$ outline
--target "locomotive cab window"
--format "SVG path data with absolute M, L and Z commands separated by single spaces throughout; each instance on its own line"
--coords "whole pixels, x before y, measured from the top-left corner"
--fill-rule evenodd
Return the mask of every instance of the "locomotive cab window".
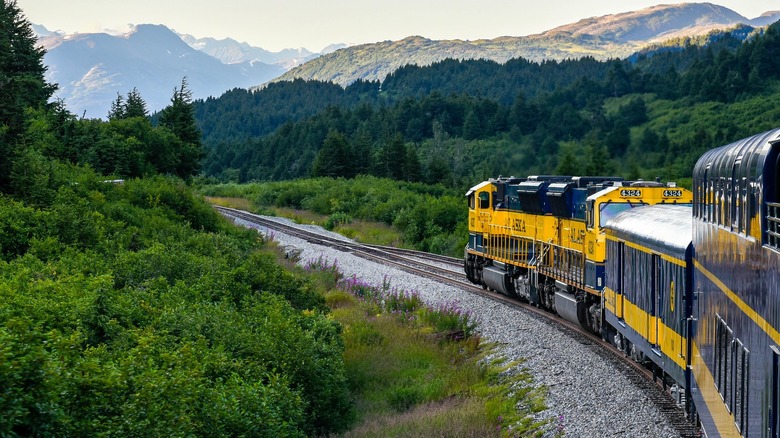
M 480 192 L 479 195 L 479 208 L 482 209 L 486 209 L 490 208 L 490 194 L 487 192 Z
M 475 207 L 475 197 L 473 193 L 468 196 L 468 206 L 470 210 L 473 210 Z
M 587 224 L 587 228 L 593 228 L 594 222 L 594 206 L 595 202 L 593 201 L 588 201 L 586 204 L 586 212 Z

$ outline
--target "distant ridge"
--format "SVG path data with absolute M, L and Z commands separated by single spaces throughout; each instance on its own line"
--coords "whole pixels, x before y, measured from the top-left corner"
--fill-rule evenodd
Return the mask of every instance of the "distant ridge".
M 320 55 L 320 53 L 314 53 L 304 48 L 293 49 L 289 48 L 278 52 L 273 52 L 257 47 L 252 46 L 245 42 L 239 42 L 230 38 L 219 40 L 212 38 L 197 38 L 188 34 L 182 34 L 181 39 L 193 48 L 203 52 L 227 64 L 243 62 L 253 62 L 257 61 L 267 64 L 277 65 L 289 69 L 301 64 Z M 341 44 L 339 48 L 347 46 Z M 334 50 L 326 52 L 324 48 L 323 52 L 328 53 Z
M 387 41 L 348 47 L 312 60 L 285 73 L 273 81 L 282 81 L 296 79 L 329 81 L 345 86 L 359 79 L 372 81 L 379 80 L 406 64 L 429 65 L 447 58 L 466 59 L 487 59 L 502 63 L 509 59 L 520 57 L 533 61 L 560 60 L 590 56 L 597 59 L 624 58 L 649 45 L 673 38 L 684 36 L 704 35 L 714 30 L 724 30 L 737 25 L 765 26 L 780 19 L 780 12 L 768 12 L 753 20 L 744 17 L 730 9 L 709 3 L 684 3 L 668 5 L 660 5 L 632 12 L 588 18 L 538 34 L 521 37 L 502 37 L 489 40 L 448 40 L 436 41 L 418 36 L 409 37 L 399 41 Z

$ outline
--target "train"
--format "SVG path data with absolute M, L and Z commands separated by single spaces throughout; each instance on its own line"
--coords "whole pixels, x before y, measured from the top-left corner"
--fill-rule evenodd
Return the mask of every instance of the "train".
M 698 160 L 692 172 L 691 190 L 668 181 L 627 181 L 618 177 L 579 177 L 548 175 L 491 178 L 467 190 L 469 239 L 464 252 L 464 274 L 472 283 L 541 307 L 598 335 L 657 374 L 704 436 L 780 438 L 780 127 L 707 151 Z

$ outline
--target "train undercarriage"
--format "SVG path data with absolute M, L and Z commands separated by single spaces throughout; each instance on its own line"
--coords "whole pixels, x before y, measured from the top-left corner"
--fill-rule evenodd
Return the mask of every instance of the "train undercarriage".
M 468 279 L 475 284 L 481 285 L 484 289 L 488 289 L 527 302 L 551 312 L 594 333 L 604 335 L 602 326 L 603 314 L 600 297 L 594 295 L 547 275 L 541 274 L 536 270 L 507 264 L 477 255 L 466 252 L 464 258 L 464 270 Z

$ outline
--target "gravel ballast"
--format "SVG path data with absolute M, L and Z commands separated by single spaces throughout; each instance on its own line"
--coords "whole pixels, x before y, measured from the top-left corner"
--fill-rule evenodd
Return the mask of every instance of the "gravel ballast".
M 418 292 L 428 306 L 455 302 L 460 308 L 470 312 L 478 323 L 478 331 L 483 339 L 500 345 L 497 353 L 508 361 L 522 361 L 521 368 L 533 376 L 534 384 L 548 387 L 547 409 L 535 415 L 539 420 L 552 419 L 544 435 L 555 436 L 561 433 L 571 437 L 675 437 L 680 436 L 644 392 L 635 385 L 603 357 L 596 353 L 593 346 L 584 344 L 531 314 L 429 279 L 370 261 L 330 248 L 313 244 L 277 231 L 269 231 L 261 226 L 235 218 L 235 224 L 257 229 L 264 234 L 268 234 L 281 245 L 289 245 L 301 250 L 300 263 L 321 258 L 330 262 L 336 261 L 341 272 L 348 277 L 355 276 L 369 282 L 380 285 L 387 279 L 392 287 Z M 290 225 L 341 239 L 347 238 L 316 226 L 295 224 L 282 218 L 263 217 Z

